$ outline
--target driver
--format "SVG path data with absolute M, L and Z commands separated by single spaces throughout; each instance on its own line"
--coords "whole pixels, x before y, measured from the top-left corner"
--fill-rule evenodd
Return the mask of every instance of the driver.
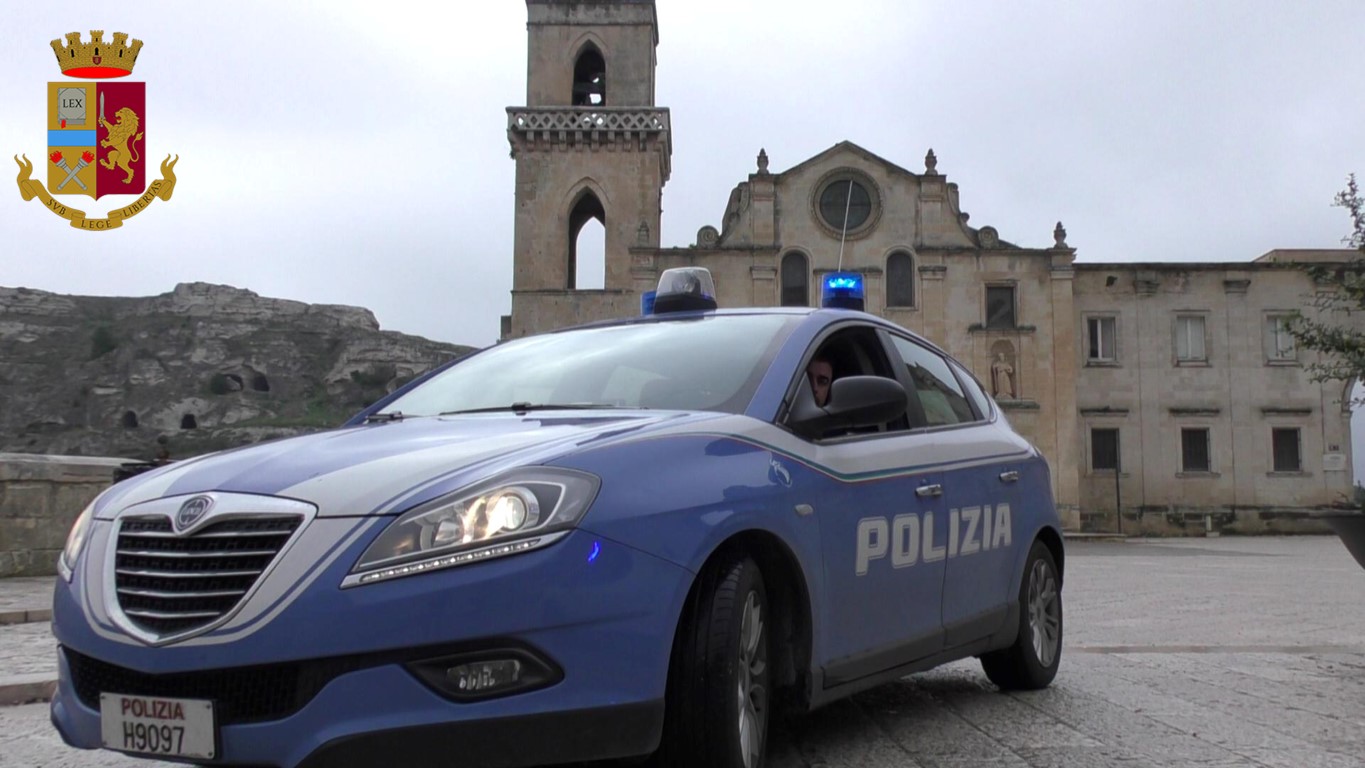
M 818 406 L 823 407 L 828 403 L 829 392 L 833 377 L 833 369 L 831 364 L 826 358 L 817 356 L 811 360 L 807 367 L 806 371 L 815 401 Z

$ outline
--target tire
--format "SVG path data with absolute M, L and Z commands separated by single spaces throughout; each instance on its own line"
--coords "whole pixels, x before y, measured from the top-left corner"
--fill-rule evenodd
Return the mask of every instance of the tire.
M 761 571 L 752 559 L 739 553 L 723 556 L 704 571 L 680 623 L 670 665 L 664 729 L 661 747 L 650 763 L 659 768 L 763 768 L 766 754 L 772 696 L 770 662 L 769 605 Z
M 1063 620 L 1060 578 L 1051 552 L 1043 542 L 1035 540 L 1027 558 L 1018 598 L 1020 611 L 1018 635 L 1013 645 L 981 656 L 982 666 L 989 680 L 1003 690 L 1035 690 L 1047 687 L 1055 677 L 1060 663 L 1063 632 Z

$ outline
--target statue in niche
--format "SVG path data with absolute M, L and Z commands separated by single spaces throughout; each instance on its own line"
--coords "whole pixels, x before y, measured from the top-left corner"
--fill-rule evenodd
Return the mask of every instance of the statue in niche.
M 1018 399 L 1018 394 L 1016 383 L 1015 369 L 1004 351 L 997 351 L 995 360 L 991 363 L 991 374 L 992 394 L 997 399 Z

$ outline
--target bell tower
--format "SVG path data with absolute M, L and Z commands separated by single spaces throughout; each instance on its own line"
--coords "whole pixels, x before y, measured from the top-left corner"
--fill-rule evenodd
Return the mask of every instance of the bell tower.
M 639 293 L 654 288 L 653 250 L 658 248 L 662 189 L 670 174 L 671 142 L 669 110 L 655 106 L 657 18 L 654 0 L 528 0 L 528 60 L 526 106 L 507 108 L 507 133 L 516 167 L 512 313 L 503 319 L 504 339 L 571 324 L 639 312 Z M 576 242 L 583 225 L 596 218 L 606 232 L 604 288 L 584 291 L 576 286 Z

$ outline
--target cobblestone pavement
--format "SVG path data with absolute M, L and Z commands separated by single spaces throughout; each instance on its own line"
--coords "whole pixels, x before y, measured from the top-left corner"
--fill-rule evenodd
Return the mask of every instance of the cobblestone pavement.
M 52 601 L 54 577 L 8 577 L 0 580 L 0 614 L 17 610 L 50 609 Z
M 1002 694 L 986 681 L 975 661 L 959 662 L 876 689 L 788 722 L 774 736 L 769 768 L 927 768 L 1093 766 L 1169 766 L 1293 768 L 1365 766 L 1365 574 L 1334 537 L 1068 542 L 1066 570 L 1066 647 L 1059 676 L 1051 688 L 1038 692 Z M 86 753 L 64 747 L 48 725 L 46 705 L 0 708 L 0 766 L 164 766 L 107 753 Z M 51 643 L 38 630 L 30 641 L 40 647 Z
M 27 675 L 45 673 L 55 676 L 55 663 L 56 644 L 51 633 L 51 624 L 46 622 L 0 626 L 0 647 L 4 648 L 4 656 L 0 666 L 6 675 Z

